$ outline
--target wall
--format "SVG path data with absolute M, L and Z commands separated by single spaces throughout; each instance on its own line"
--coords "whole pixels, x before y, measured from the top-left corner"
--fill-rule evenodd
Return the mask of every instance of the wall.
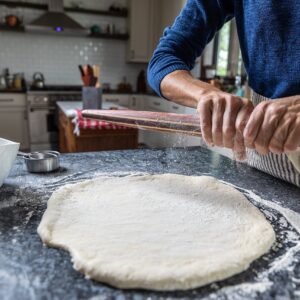
M 34 72 L 38 71 L 42 72 L 45 76 L 47 84 L 81 84 L 78 65 L 87 63 L 100 65 L 102 74 L 102 82 L 110 82 L 114 88 L 126 76 L 129 82 L 135 87 L 136 82 L 136 78 L 140 70 L 147 67 L 141 64 L 126 64 L 126 41 L 95 39 L 80 37 L 76 37 L 23 33 L 18 33 L 0 32 L 0 73 L 3 68 L 9 67 L 12 73 L 20 72 L 24 72 L 26 79 L 31 79 Z M 97 24 L 104 28 L 110 23 L 114 23 L 116 28 L 120 32 L 127 32 L 127 20 L 122 18 L 107 17 L 92 15 L 71 13 L 71 16 L 84 26 L 89 27 L 92 25 Z M 23 17 L 24 23 L 28 23 L 43 13 L 42 11 L 22 8 L 14 9 L 9 9 L 1 6 L 0 15 L 1 21 L 8 13 L 13 13 Z M 95 0 L 77 1 L 73 1 L 67 0 L 64 5 L 69 5 L 73 2 L 80 3 L 84 3 L 84 7 L 98 9 L 108 9 L 111 4 L 115 2 L 114 0 L 105 0 L 99 1 Z M 119 0 L 116 2 L 126 6 L 127 0 Z M 40 3 L 45 1 L 32 0 L 29 2 L 36 2 Z
M 160 17 L 161 18 L 160 23 L 160 29 L 159 36 L 161 36 L 166 27 L 172 26 L 176 18 L 184 7 L 187 1 L 188 0 L 159 0 L 161 6 Z M 198 58 L 195 63 L 194 69 L 190 71 L 194 77 L 199 78 L 201 73 L 201 62 L 200 58 Z
M 162 17 L 161 24 L 161 28 L 165 28 L 172 25 L 175 20 L 175 19 L 179 14 L 181 10 L 184 6 L 186 1 L 184 0 L 162 0 L 161 3 L 161 11 Z

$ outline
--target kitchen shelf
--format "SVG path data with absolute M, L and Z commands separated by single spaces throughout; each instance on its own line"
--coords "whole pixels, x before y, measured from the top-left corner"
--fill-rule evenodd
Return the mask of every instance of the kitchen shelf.
M 79 8 L 65 7 L 65 11 L 70 12 L 76 13 L 91 14 L 106 16 L 117 17 L 127 18 L 128 14 L 127 10 L 121 11 L 110 11 L 98 10 Z
M 128 40 L 129 36 L 128 34 L 111 34 L 99 33 L 95 34 L 97 33 L 93 33 L 89 35 L 89 37 L 94 38 L 110 39 L 119 40 Z
M 71 7 L 65 7 L 65 11 L 69 12 L 87 14 L 92 14 L 105 16 L 118 17 L 126 18 L 128 16 L 128 12 L 127 10 L 121 11 L 113 11 L 97 10 L 81 8 Z M 35 9 L 42 10 L 47 10 L 49 6 L 45 4 L 31 3 L 16 1 L 6 1 L 0 0 L 0 5 L 5 5 L 5 6 L 14 8 L 15 7 L 19 7 Z
M 4 31 L 19 32 L 23 32 L 23 33 L 25 32 L 25 28 L 23 26 L 11 27 L 4 24 L 0 24 L 0 31 Z
M 105 39 L 118 40 L 128 40 L 129 36 L 128 34 L 114 34 L 98 33 L 94 33 L 86 36 L 86 37 L 93 38 Z M 23 26 L 15 27 L 10 27 L 6 25 L 2 24 L 0 24 L 0 32 L 2 31 L 17 32 L 26 33 L 25 29 Z M 59 34 L 56 35 L 59 36 Z

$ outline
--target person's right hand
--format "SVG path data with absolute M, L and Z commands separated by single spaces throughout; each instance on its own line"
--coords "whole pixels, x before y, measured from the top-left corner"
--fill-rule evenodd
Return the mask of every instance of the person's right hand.
M 242 98 L 214 89 L 213 90 L 203 93 L 199 100 L 197 109 L 199 113 L 201 130 L 204 141 L 211 146 L 225 147 L 233 150 L 237 159 L 241 160 L 245 158 L 245 147 L 243 133 L 254 107 L 252 102 L 246 98 Z

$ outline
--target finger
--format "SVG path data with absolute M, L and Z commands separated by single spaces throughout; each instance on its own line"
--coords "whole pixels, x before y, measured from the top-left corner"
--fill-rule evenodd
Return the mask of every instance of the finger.
M 296 119 L 296 115 L 294 114 L 286 114 L 281 120 L 278 126 L 273 135 L 269 145 L 269 149 L 271 152 L 276 154 L 280 154 L 284 152 L 284 146 L 289 135 L 290 130 L 293 126 L 293 122 L 294 123 Z
M 202 136 L 207 145 L 213 146 L 212 133 L 212 112 L 211 108 L 212 104 L 212 100 L 208 100 L 202 101 L 200 100 L 199 106 L 199 110 L 200 124 Z
M 265 110 L 268 104 L 268 102 L 263 102 L 256 107 L 252 113 L 245 128 L 244 133 L 245 146 L 248 148 L 255 148 L 254 142 L 257 136 L 264 119 Z
M 254 106 L 252 102 L 246 99 L 243 99 L 243 105 L 241 109 L 239 111 L 236 120 L 236 130 L 242 133 L 243 135 L 246 126 L 252 113 L 254 109 Z
M 286 107 L 282 106 L 278 106 L 275 102 L 274 104 L 272 104 L 266 109 L 264 119 L 256 138 L 254 142 L 255 146 L 255 148 L 261 155 L 265 155 L 269 153 L 269 145 L 272 138 L 275 132 L 279 125 L 282 118 L 286 112 L 287 111 Z
M 235 159 L 239 161 L 241 161 L 245 160 L 246 156 L 246 149 L 244 144 L 244 140 L 243 136 L 241 132 L 237 131 L 234 140 L 234 146 L 233 150 Z
M 295 152 L 300 145 L 300 117 L 298 117 L 291 126 L 289 132 L 289 133 L 284 145 L 284 152 L 287 153 Z
M 225 103 L 225 99 L 223 98 L 217 98 L 219 99 L 215 99 L 213 106 L 212 123 L 212 136 L 213 144 L 219 147 L 223 147 L 223 137 L 222 130 L 223 122 L 223 118 Z
M 244 140 L 243 133 L 251 114 L 254 109 L 253 103 L 247 99 L 243 99 L 243 106 L 238 113 L 236 120 L 236 135 L 234 141 L 234 148 L 235 156 L 237 160 L 244 160 L 246 157 L 246 150 Z
M 223 145 L 227 148 L 233 149 L 234 145 L 234 137 L 236 133 L 235 122 L 236 124 L 236 118 L 239 110 L 242 104 L 241 100 L 238 99 L 240 98 L 232 97 L 228 99 L 227 98 L 223 119 Z

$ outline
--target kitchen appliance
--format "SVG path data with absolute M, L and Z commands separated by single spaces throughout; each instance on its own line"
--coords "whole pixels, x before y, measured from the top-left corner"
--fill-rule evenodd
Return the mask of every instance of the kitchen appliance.
M 47 12 L 29 24 L 25 26 L 25 30 L 32 32 L 49 33 L 56 33 L 62 34 L 64 33 L 70 35 L 89 35 L 89 30 L 80 25 L 80 24 L 67 15 L 64 11 L 63 0 L 48 0 L 48 12 Z
M 21 144 L 17 143 L 4 139 L 0 138 L 0 188 L 7 177 L 9 173 L 17 155 L 20 145 Z
M 55 170 L 59 169 L 60 165 L 60 153 L 56 151 L 45 151 L 41 152 L 36 152 L 28 153 L 18 152 L 18 156 L 24 158 L 26 165 L 28 171 L 32 173 L 46 173 L 55 171 Z
M 41 72 L 37 72 L 33 74 L 33 81 L 32 85 L 36 88 L 39 89 L 43 89 L 45 86 L 45 80 L 44 76 Z
M 30 138 L 30 147 L 31 151 L 56 150 L 58 149 L 58 112 L 56 104 L 57 101 L 81 101 L 82 97 L 81 86 L 44 86 L 43 90 L 32 87 L 27 93 L 28 115 Z

